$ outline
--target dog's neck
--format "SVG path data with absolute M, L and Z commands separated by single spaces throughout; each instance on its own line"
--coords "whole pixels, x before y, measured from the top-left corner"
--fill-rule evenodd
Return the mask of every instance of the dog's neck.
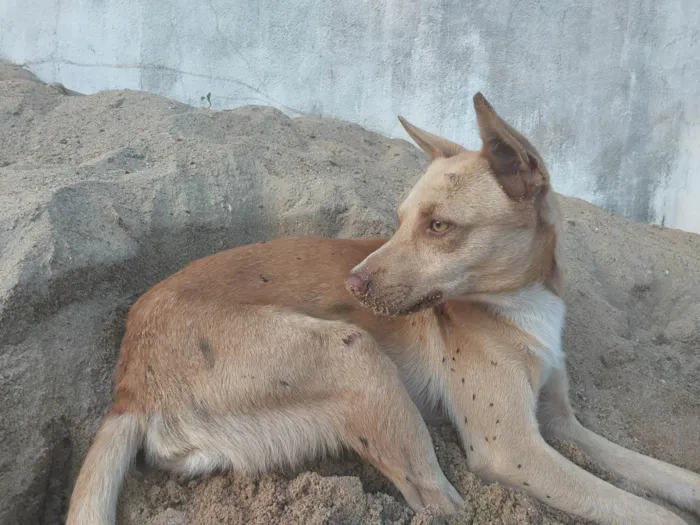
M 495 314 L 504 317 L 539 341 L 537 353 L 552 366 L 559 369 L 563 362 L 563 353 L 561 349 L 561 342 L 566 312 L 565 302 L 557 295 L 540 283 L 525 286 L 513 293 L 488 295 L 484 298 L 486 306 Z
M 562 298 L 543 283 L 530 283 L 514 291 L 482 294 L 469 298 L 468 301 L 482 304 L 494 315 L 505 319 L 538 342 L 527 346 L 530 352 L 540 357 L 545 368 L 549 370 L 562 368 L 564 364 L 564 356 L 562 338 L 566 312 L 566 305 Z

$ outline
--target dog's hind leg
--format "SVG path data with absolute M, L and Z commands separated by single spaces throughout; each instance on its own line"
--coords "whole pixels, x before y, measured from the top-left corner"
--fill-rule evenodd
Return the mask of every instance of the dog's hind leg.
M 242 316 L 246 327 L 238 331 L 235 356 L 214 355 L 215 363 L 195 386 L 190 400 L 162 410 L 152 416 L 145 440 L 146 456 L 164 468 L 192 475 L 231 468 L 238 472 L 255 474 L 282 466 L 297 466 L 304 461 L 349 446 L 371 462 L 396 485 L 412 508 L 418 509 L 431 504 L 450 514 L 456 512 L 462 503 L 462 498 L 445 477 L 438 463 L 427 427 L 400 379 L 396 368 L 369 334 L 348 323 L 319 320 L 281 310 L 270 316 L 263 308 L 259 314 Z M 212 351 L 229 343 L 210 336 Z
M 362 335 L 362 340 L 357 343 L 370 360 L 356 363 L 343 388 L 357 384 L 342 397 L 343 441 L 372 463 L 397 486 L 413 509 L 432 504 L 451 513 L 457 511 L 463 503 L 462 498 L 446 478 L 437 462 L 433 444 L 423 418 L 407 392 L 392 361 L 380 352 L 368 335 Z
M 541 391 L 539 417 L 543 432 L 546 436 L 575 443 L 589 456 L 611 472 L 624 478 L 679 507 L 700 514 L 700 475 L 687 470 L 629 450 L 610 441 L 585 428 L 576 418 L 568 396 L 568 381 L 564 370 L 555 373 Z

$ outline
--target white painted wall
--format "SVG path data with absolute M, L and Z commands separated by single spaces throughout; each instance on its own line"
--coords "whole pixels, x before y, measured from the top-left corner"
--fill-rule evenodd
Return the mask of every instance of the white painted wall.
M 472 93 L 481 89 L 498 111 L 530 137 L 547 160 L 557 191 L 585 199 L 636 220 L 700 232 L 700 4 L 697 0 L 477 0 L 382 0 L 204 0 L 1 0 L 0 5 L 0 57 L 26 66 L 42 79 L 85 93 L 108 89 L 142 89 L 196 105 L 210 91 L 214 108 L 229 108 L 247 104 L 270 104 L 290 114 L 312 113 L 345 119 L 391 136 L 406 137 L 395 118 L 399 112 L 418 125 L 475 148 L 478 144 L 471 104 Z

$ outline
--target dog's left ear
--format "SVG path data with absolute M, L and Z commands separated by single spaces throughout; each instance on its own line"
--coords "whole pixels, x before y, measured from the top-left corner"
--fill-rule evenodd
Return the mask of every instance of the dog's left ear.
M 529 199 L 539 194 L 547 183 L 541 157 L 529 141 L 504 121 L 495 111 L 483 95 L 479 92 L 474 96 L 473 101 L 482 143 L 481 155 L 487 159 L 492 170 L 506 194 L 511 198 L 517 200 Z
M 457 144 L 438 136 L 423 130 L 413 125 L 400 116 L 398 118 L 404 128 L 411 137 L 422 150 L 427 154 L 431 161 L 441 157 L 447 158 L 457 155 L 465 150 L 465 148 Z

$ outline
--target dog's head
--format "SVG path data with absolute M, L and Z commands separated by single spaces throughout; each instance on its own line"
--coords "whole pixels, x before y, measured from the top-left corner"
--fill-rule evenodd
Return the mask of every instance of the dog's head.
M 346 279 L 346 286 L 353 295 L 377 313 L 392 315 L 409 314 L 437 304 L 447 299 L 510 291 L 536 281 L 555 288 L 557 277 L 555 254 L 558 212 L 544 162 L 530 142 L 500 118 L 482 94 L 477 92 L 473 100 L 482 143 L 481 151 L 470 151 L 459 145 L 420 129 L 399 117 L 404 128 L 431 160 L 430 166 L 398 208 L 398 228 L 388 241 L 354 268 Z

